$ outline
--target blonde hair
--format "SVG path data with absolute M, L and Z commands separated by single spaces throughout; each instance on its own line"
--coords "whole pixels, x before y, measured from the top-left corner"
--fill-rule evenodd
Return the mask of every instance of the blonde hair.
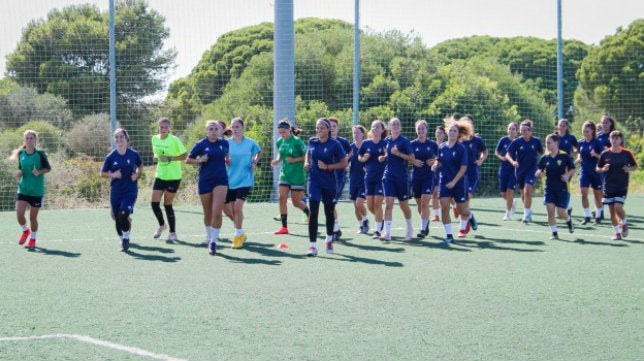
M 451 126 L 456 126 L 459 130 L 459 135 L 458 140 L 461 141 L 466 140 L 470 138 L 474 135 L 474 128 L 472 121 L 467 117 L 461 117 L 459 120 L 452 116 L 449 116 L 444 119 L 445 129 L 447 132 Z
M 38 135 L 36 131 L 29 129 L 23 132 L 23 143 L 19 148 L 15 149 L 11 152 L 10 159 L 14 160 L 18 159 L 18 155 L 20 151 L 26 148 L 26 143 L 24 140 L 25 139 L 27 135 L 33 135 L 37 143 L 38 137 Z

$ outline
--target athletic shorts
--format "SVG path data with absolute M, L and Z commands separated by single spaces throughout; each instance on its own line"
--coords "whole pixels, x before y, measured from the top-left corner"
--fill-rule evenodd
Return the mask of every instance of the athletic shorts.
M 499 170 L 498 181 L 499 179 L 499 186 L 500 192 L 505 192 L 508 190 L 515 190 L 517 184 L 516 180 L 516 176 L 514 170 L 508 171 L 503 171 Z
M 133 214 L 138 192 L 131 192 L 120 194 L 114 194 L 114 192 L 111 192 L 110 197 L 110 202 L 113 214 L 116 218 L 122 211 L 126 211 L 130 214 Z
M 308 189 L 309 199 L 312 201 L 319 201 L 325 204 L 337 204 L 336 191 L 334 188 L 321 188 L 314 182 L 309 182 Z
M 580 187 L 585 188 L 591 187 L 596 190 L 602 189 L 602 179 L 601 174 L 594 172 L 581 172 L 579 180 L 580 182 Z
M 198 194 L 200 195 L 210 193 L 218 186 L 228 186 L 228 181 L 227 177 L 220 177 L 216 178 L 210 179 L 203 181 L 199 180 L 198 185 Z
M 170 193 L 177 193 L 179 186 L 181 182 L 181 179 L 175 180 L 164 180 L 157 178 L 155 178 L 153 185 L 153 190 L 156 191 L 166 191 Z
M 245 201 L 250 194 L 251 192 L 251 187 L 240 187 L 242 188 L 232 189 L 228 189 L 225 202 L 226 204 L 232 202 L 236 201 L 238 199 Z
M 432 194 L 433 190 L 433 177 L 429 177 L 424 179 L 420 179 L 412 178 L 412 193 L 414 198 L 421 198 L 422 195 L 428 195 Z
M 475 194 L 478 188 L 479 183 L 480 179 L 480 169 L 479 167 L 475 167 L 467 170 L 465 177 L 467 177 L 468 181 L 468 187 L 467 189 L 468 193 Z
M 444 185 L 449 182 L 441 183 L 439 186 L 439 198 L 454 198 L 456 203 L 463 203 L 468 200 L 467 189 L 467 183 L 464 177 L 451 189 L 448 188 Z
M 29 204 L 31 207 L 36 208 L 41 208 L 43 205 L 43 197 L 34 196 L 30 196 L 18 193 L 17 196 L 17 200 L 19 201 L 23 201 Z
M 523 173 L 516 173 L 516 181 L 519 188 L 522 189 L 524 188 L 526 184 L 534 186 L 536 182 L 536 178 L 535 173 L 536 173 L 536 169 L 530 169 L 530 170 L 522 172 Z
M 622 193 L 614 193 L 608 194 L 604 193 L 602 200 L 602 204 L 608 205 L 618 203 L 624 204 L 627 196 L 627 195 L 626 191 Z
M 339 199 L 342 197 L 343 192 L 345 185 L 346 182 L 345 177 L 341 177 L 343 178 L 337 180 L 336 185 L 336 198 Z
M 371 182 L 365 181 L 365 192 L 366 196 L 384 196 L 383 187 L 382 181 L 373 181 Z
M 350 185 L 349 190 L 349 196 L 350 200 L 354 201 L 358 198 L 366 199 L 365 191 L 365 187 L 364 182 L 362 184 L 354 185 Z
M 549 203 L 554 204 L 558 208 L 567 209 L 570 199 L 570 193 L 566 190 L 561 190 L 557 192 L 544 192 L 544 205 Z
M 285 181 L 279 181 L 278 186 L 283 187 L 288 187 L 290 191 L 304 191 L 304 185 L 294 185 L 289 183 Z
M 385 197 L 396 197 L 400 201 L 404 201 L 409 199 L 409 183 L 407 178 L 403 179 L 383 179 L 382 184 Z

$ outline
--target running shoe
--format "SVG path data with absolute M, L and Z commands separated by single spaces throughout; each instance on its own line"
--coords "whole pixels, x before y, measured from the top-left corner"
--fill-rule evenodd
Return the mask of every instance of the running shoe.
M 435 222 L 441 221 L 440 220 L 438 215 L 434 215 L 433 219 L 431 220 Z
M 127 238 L 123 238 L 121 244 L 121 251 L 123 252 L 127 252 L 129 249 L 130 240 Z
M 327 240 L 326 245 L 326 253 L 329 254 L 333 254 L 334 252 L 333 241 L 328 242 Z
M 412 238 L 413 230 L 408 230 L 403 241 L 406 242 L 411 242 L 412 240 Z
M 235 249 L 241 249 L 243 246 L 243 244 L 247 238 L 244 232 L 242 234 L 238 236 L 234 236 L 233 241 L 232 248 Z
M 622 231 L 621 233 L 624 238 L 628 237 L 628 231 L 629 233 L 628 226 L 626 223 L 621 226 L 622 227 Z
M 572 219 L 566 222 L 567 224 L 567 228 L 568 226 L 569 233 L 574 233 L 574 226 L 572 220 Z
M 171 232 L 168 237 L 167 240 L 169 242 L 174 242 L 178 240 L 178 238 L 176 234 L 176 232 Z
M 424 230 L 421 230 L 417 235 L 418 238 L 424 238 L 428 236 L 429 234 L 429 228 L 428 228 Z
M 460 238 L 464 238 L 468 234 L 469 230 L 465 229 L 466 230 L 459 230 L 458 237 Z
M 31 231 L 28 227 L 28 229 L 22 232 L 20 237 L 19 240 L 19 244 L 22 245 L 26 242 L 31 233 Z
M 313 257 L 317 256 L 317 248 L 313 246 L 310 246 L 307 253 L 306 254 L 307 257 Z
M 167 225 L 164 224 L 164 225 L 158 227 L 158 228 L 154 234 L 153 233 L 153 238 L 158 239 L 167 228 Z
M 30 238 L 28 244 L 26 246 L 27 249 L 31 250 L 35 249 L 36 245 L 36 240 L 32 238 Z
M 216 250 L 216 242 L 214 241 L 210 241 L 209 244 L 208 249 L 209 247 L 209 254 L 212 255 L 216 255 L 217 251 Z
M 585 225 L 591 222 L 591 218 L 589 217 L 585 217 L 584 220 L 583 219 L 580 223 L 581 225 Z
M 281 228 L 274 232 L 274 234 L 279 235 L 286 234 L 290 233 L 289 232 L 287 227 L 281 227 Z
M 471 229 L 475 231 L 478 229 L 478 224 L 472 212 L 470 219 L 468 221 L 468 225 L 471 225 Z
M 615 240 L 622 240 L 622 237 L 620 233 L 615 233 L 615 235 L 610 239 Z
M 522 222 L 526 224 L 532 222 L 532 219 L 531 215 L 524 215 L 524 218 L 523 216 Z
M 449 244 L 453 242 L 454 240 L 452 235 L 450 234 L 448 234 L 444 240 L 442 242 L 445 244 Z
M 504 221 L 509 221 L 511 220 L 511 216 L 508 214 L 507 214 L 501 219 Z
M 380 237 L 380 240 L 386 243 L 387 243 L 391 241 L 391 234 L 386 233 L 384 234 Z
M 372 236 L 372 239 L 380 239 L 381 237 L 381 235 L 379 231 L 375 231 Z
M 553 232 L 551 238 L 550 236 L 550 240 L 557 240 L 559 239 L 558 234 L 558 232 Z

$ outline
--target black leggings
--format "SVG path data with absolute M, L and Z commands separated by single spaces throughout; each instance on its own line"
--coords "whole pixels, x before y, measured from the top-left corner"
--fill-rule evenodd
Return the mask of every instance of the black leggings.
M 318 221 L 320 201 L 315 201 L 311 200 L 309 208 L 310 210 L 310 217 L 308 226 L 309 234 L 309 238 L 310 242 L 316 242 L 317 235 L 318 231 Z M 332 235 L 335 221 L 334 217 L 335 203 L 324 203 L 324 211 L 326 219 L 326 235 Z

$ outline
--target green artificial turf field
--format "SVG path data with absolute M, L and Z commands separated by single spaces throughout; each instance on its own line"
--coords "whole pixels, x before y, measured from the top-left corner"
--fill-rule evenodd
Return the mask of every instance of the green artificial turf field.
M 307 227 L 299 213 L 289 206 L 291 235 L 276 236 L 271 233 L 279 227 L 276 204 L 246 204 L 245 229 L 249 238 L 242 250 L 231 249 L 232 223 L 225 219 L 217 256 L 210 256 L 201 244 L 205 234 L 200 207 L 177 207 L 179 241 L 171 244 L 151 238 L 157 224 L 148 206 L 141 204 L 134 214 L 131 253 L 118 252 L 120 245 L 107 209 L 42 210 L 37 250 L 29 252 L 17 244 L 19 229 L 13 212 L 1 212 L 0 360 L 516 360 L 644 360 L 644 196 L 630 196 L 626 203 L 631 235 L 623 241 L 611 241 L 613 232 L 607 220 L 601 225 L 578 226 L 581 208 L 575 196 L 576 233 L 570 234 L 560 222 L 560 240 L 551 241 L 541 200 L 535 199 L 533 223 L 525 225 L 518 220 L 502 222 L 502 199 L 474 199 L 473 206 L 480 229 L 448 246 L 442 245 L 443 226 L 432 222 L 430 238 L 403 243 L 404 223 L 399 208 L 394 209 L 393 240 L 389 245 L 357 233 L 351 203 L 339 203 L 344 239 L 335 246 L 335 255 L 325 255 L 321 237 L 318 258 L 304 257 L 308 246 Z M 418 232 L 419 218 L 414 208 L 414 229 Z M 284 242 L 289 248 L 275 247 Z

